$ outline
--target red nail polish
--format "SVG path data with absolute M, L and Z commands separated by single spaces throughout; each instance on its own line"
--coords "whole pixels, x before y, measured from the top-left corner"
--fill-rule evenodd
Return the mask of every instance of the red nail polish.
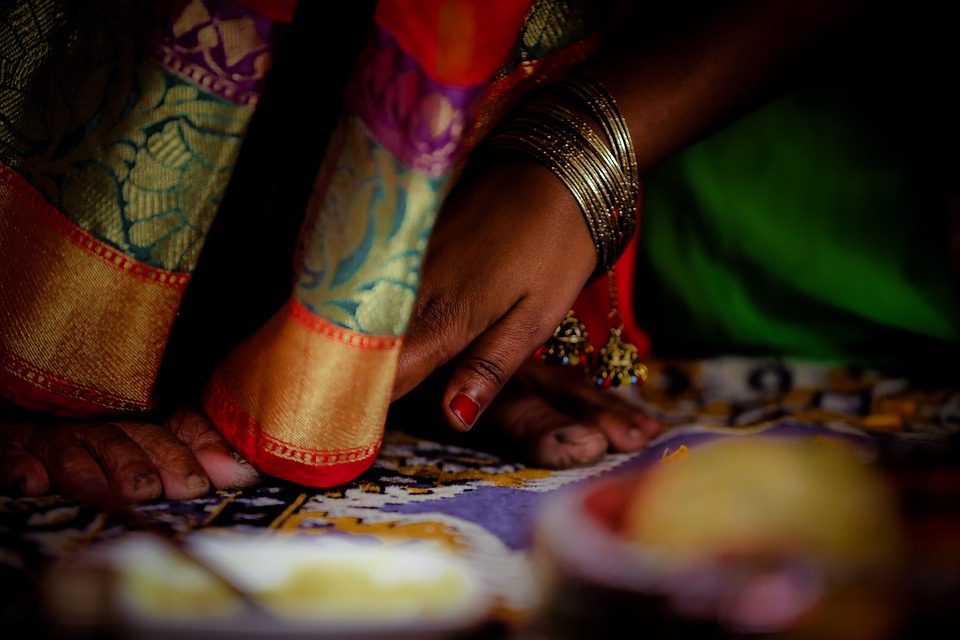
M 476 400 L 462 392 L 458 392 L 449 404 L 450 409 L 468 429 L 472 427 L 480 411 L 480 407 Z

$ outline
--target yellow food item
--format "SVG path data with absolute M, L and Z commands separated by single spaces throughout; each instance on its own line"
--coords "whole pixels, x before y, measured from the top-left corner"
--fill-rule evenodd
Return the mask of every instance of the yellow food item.
M 229 590 L 197 566 L 179 557 L 169 556 L 161 567 L 149 564 L 135 564 L 124 568 L 120 573 L 120 589 L 139 611 L 154 615 L 178 617 L 221 616 L 240 610 L 241 604 Z
M 327 562 L 297 567 L 288 580 L 263 592 L 262 599 L 267 606 L 280 613 L 295 616 L 311 616 L 343 618 L 429 616 L 443 614 L 461 605 L 466 589 L 462 576 L 450 570 L 442 571 L 426 579 L 414 577 L 383 577 L 373 569 L 361 570 L 346 563 Z
M 628 504 L 623 533 L 628 540 L 670 562 L 695 562 L 722 557 L 758 557 L 794 554 L 815 558 L 829 567 L 883 567 L 896 560 L 900 543 L 899 528 L 895 508 L 884 482 L 871 467 L 859 460 L 850 446 L 830 439 L 785 439 L 732 437 L 691 451 L 688 458 L 657 466 L 645 474 Z
M 349 622 L 356 621 L 441 617 L 465 609 L 471 598 L 471 583 L 461 566 L 434 555 L 420 554 L 406 555 L 403 551 L 384 548 L 368 548 L 316 554 L 291 562 L 287 553 L 273 559 L 269 553 L 255 559 L 231 554 L 231 561 L 239 565 L 261 562 L 274 563 L 269 576 L 241 581 L 255 598 L 269 609 L 284 616 Z M 166 617 L 215 617 L 236 613 L 242 606 L 235 596 L 200 567 L 161 548 L 150 562 L 128 562 L 122 567 L 120 588 L 141 613 Z

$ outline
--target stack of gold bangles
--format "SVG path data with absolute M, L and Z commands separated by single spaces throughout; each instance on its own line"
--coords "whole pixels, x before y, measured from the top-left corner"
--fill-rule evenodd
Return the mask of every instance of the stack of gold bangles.
M 490 148 L 523 153 L 549 168 L 566 186 L 579 204 L 591 236 L 597 256 L 594 278 L 607 274 L 611 296 L 610 318 L 619 322 L 609 329 L 608 338 L 594 363 L 586 329 L 571 311 L 538 353 L 541 359 L 552 364 L 582 366 L 594 382 L 600 387 L 625 386 L 645 381 L 647 373 L 635 346 L 621 339 L 623 324 L 616 306 L 616 284 L 611 270 L 632 238 L 636 228 L 639 184 L 637 163 L 628 129 L 616 103 L 607 89 L 599 81 L 579 76 L 555 84 L 541 91 L 502 124 L 489 140 Z M 595 127 L 580 113 L 593 118 Z
M 637 220 L 636 206 L 639 184 L 635 154 L 626 124 L 612 96 L 600 82 L 584 77 L 575 77 L 555 84 L 539 93 L 537 97 L 524 105 L 493 134 L 489 142 L 492 148 L 521 152 L 546 166 L 565 184 L 579 204 L 591 235 L 597 256 L 597 263 L 594 277 L 600 276 L 613 266 L 634 234 Z M 584 112 L 592 116 L 606 140 L 601 139 L 589 122 L 567 106 L 581 106 Z

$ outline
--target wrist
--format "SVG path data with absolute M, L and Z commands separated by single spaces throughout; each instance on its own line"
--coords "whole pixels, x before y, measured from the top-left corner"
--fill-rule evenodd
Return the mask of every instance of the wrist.
M 495 149 L 520 153 L 549 169 L 569 191 L 580 209 L 596 253 L 594 277 L 609 271 L 631 240 L 636 226 L 639 183 L 633 145 L 624 120 L 612 96 L 600 83 L 583 77 L 558 83 L 543 90 L 506 119 L 490 139 L 489 146 Z M 569 108 L 568 103 L 581 108 Z M 590 118 L 581 115 L 585 110 Z

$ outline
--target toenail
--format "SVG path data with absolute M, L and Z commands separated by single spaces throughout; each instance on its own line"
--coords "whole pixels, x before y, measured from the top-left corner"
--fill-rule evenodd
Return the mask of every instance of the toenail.
M 205 490 L 209 487 L 209 483 L 206 477 L 195 473 L 192 473 L 187 476 L 185 483 L 186 487 L 191 490 Z
M 574 425 L 557 429 L 554 433 L 554 438 L 559 442 L 565 444 L 583 444 L 590 440 L 594 439 L 600 435 L 596 431 L 588 429 L 582 426 Z
M 646 417 L 641 420 L 640 426 L 643 431 L 649 434 L 653 434 L 657 432 L 660 428 L 660 424 L 657 420 L 652 418 Z
M 644 434 L 639 428 L 632 427 L 627 430 L 628 437 L 633 440 L 639 440 L 645 438 Z
M 472 427 L 479 413 L 480 406 L 475 399 L 462 392 L 458 392 L 450 402 L 449 407 L 451 411 L 468 430 Z
M 133 480 L 133 487 L 136 492 L 146 487 L 152 487 L 158 484 L 159 480 L 155 474 L 150 472 L 144 472 L 135 476 Z

